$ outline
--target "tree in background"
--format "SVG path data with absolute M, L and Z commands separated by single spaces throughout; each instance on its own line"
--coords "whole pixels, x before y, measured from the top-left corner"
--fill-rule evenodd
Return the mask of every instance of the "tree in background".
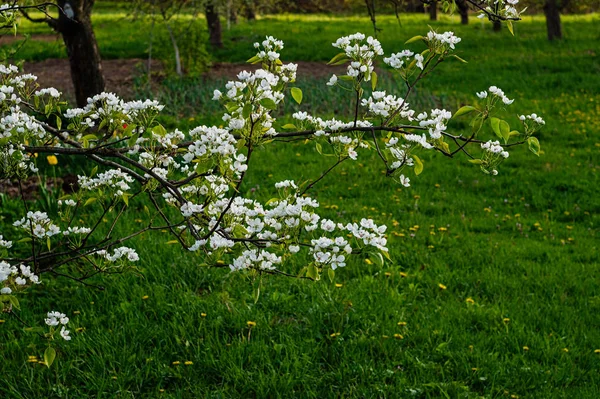
M 459 13 L 461 17 L 461 24 L 466 25 L 469 23 L 468 15 L 469 9 L 468 5 L 466 1 L 467 0 L 456 0 L 455 2 Z
M 30 16 L 25 8 L 20 9 L 21 14 L 30 21 L 48 24 L 52 29 L 61 34 L 66 48 L 69 60 L 72 80 L 74 85 L 77 106 L 83 106 L 87 104 L 87 99 L 105 90 L 105 82 L 102 70 L 100 54 L 91 21 L 91 15 L 95 0 L 57 0 L 53 3 L 37 4 L 45 14 L 43 18 L 34 18 Z M 58 14 L 58 18 L 51 16 L 45 9 L 51 4 L 57 6 Z

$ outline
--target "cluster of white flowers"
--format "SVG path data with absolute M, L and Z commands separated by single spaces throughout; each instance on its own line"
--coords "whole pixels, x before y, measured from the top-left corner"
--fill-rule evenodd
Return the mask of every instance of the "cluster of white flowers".
M 13 292 L 13 288 L 27 285 L 27 278 L 31 284 L 40 284 L 41 282 L 38 276 L 34 274 L 29 266 L 19 265 L 19 267 L 12 265 L 5 261 L 0 261 L 0 288 L 0 294 L 8 295 Z
M 504 104 L 509 105 L 513 103 L 515 99 L 509 99 L 502 90 L 495 86 L 490 86 L 488 90 L 491 93 L 495 96 L 495 98 L 501 99 Z M 487 91 L 477 92 L 476 94 L 480 99 L 484 99 L 488 97 L 488 93 Z
M 518 19 L 523 11 L 519 12 L 516 7 L 520 0 L 484 0 L 481 5 L 487 5 L 484 10 L 494 15 L 498 15 L 502 17 Z M 484 18 L 488 15 L 483 12 L 477 16 L 479 18 Z
M 461 38 L 454 35 L 454 32 L 448 31 L 440 34 L 432 30 L 427 33 L 426 40 L 430 46 L 436 49 L 440 48 L 446 50 L 450 49 L 455 50 L 455 45 L 461 42 Z
M 195 204 L 190 201 L 188 201 L 188 202 L 182 205 L 180 209 L 183 216 L 187 218 L 191 217 L 195 214 L 200 213 L 204 210 L 204 206 L 202 205 Z
M 444 109 L 432 109 L 430 116 L 425 112 L 418 115 L 417 118 L 421 127 L 429 127 L 429 134 L 432 139 L 438 139 L 442 137 L 442 134 L 447 128 L 446 122 L 452 117 L 452 113 Z
M 526 122 L 524 121 L 530 120 L 540 125 L 545 125 L 545 122 L 542 117 L 538 116 L 537 114 L 533 113 L 534 114 L 526 115 L 522 115 L 519 117 L 521 121 Z
M 77 202 L 71 199 L 66 199 L 68 200 L 58 200 L 58 204 L 59 206 L 63 206 L 63 204 L 70 207 L 75 207 L 77 204 Z
M 63 235 L 66 236 L 74 234 L 81 234 L 81 235 L 85 234 L 89 234 L 92 230 L 91 228 L 85 227 L 71 227 L 71 226 L 66 229 L 68 230 L 63 231 Z
M 338 223 L 338 228 L 347 230 L 351 234 L 357 239 L 362 241 L 365 245 L 367 245 L 375 247 L 382 251 L 387 252 L 387 239 L 384 234 L 388 226 L 382 225 L 380 226 L 376 225 L 372 219 L 368 219 L 362 218 L 360 224 L 354 223 L 349 223 L 344 226 Z
M 65 325 L 68 325 L 69 319 L 65 314 L 56 311 L 52 311 L 47 313 L 47 317 L 45 320 L 45 322 L 48 326 L 53 327 L 61 326 L 60 334 L 63 339 L 67 341 L 71 340 L 70 331 L 65 329 Z
M 81 189 L 90 190 L 94 190 L 100 188 L 110 188 L 115 190 L 114 196 L 120 196 L 130 189 L 129 183 L 133 183 L 134 179 L 128 174 L 117 169 L 112 169 L 105 172 L 101 173 L 96 177 L 92 178 L 85 176 L 78 176 L 78 182 Z
M 414 52 L 409 50 L 404 50 L 397 53 L 392 53 L 389 57 L 383 58 L 384 63 L 395 69 L 399 69 L 403 67 L 414 54 Z
M 120 259 L 124 257 L 131 262 L 135 262 L 139 260 L 139 256 L 135 250 L 124 246 L 115 249 L 112 254 L 105 250 L 100 250 L 95 252 L 95 254 L 100 256 L 111 262 L 115 262 Z
M 319 237 L 321 238 L 311 240 L 311 247 L 310 252 L 313 256 L 315 263 L 321 266 L 328 265 L 334 270 L 338 267 L 344 267 L 346 264 L 346 258 L 344 254 L 352 254 L 352 249 L 345 238 L 341 237 L 337 237 L 333 239 L 326 237 Z
M 386 95 L 386 91 L 373 91 L 370 97 L 361 101 L 361 105 L 367 108 L 372 115 L 386 117 L 399 110 L 398 115 L 402 118 L 412 122 L 415 111 L 410 109 L 408 103 L 405 103 L 404 99 L 391 95 Z
M 22 228 L 37 238 L 51 237 L 60 233 L 60 228 L 51 222 L 46 212 L 35 211 L 37 212 L 29 211 L 25 217 L 13 223 L 13 226 Z
M 259 52 L 255 55 L 258 59 L 264 62 L 274 62 L 280 59 L 280 55 L 278 52 L 284 48 L 284 44 L 283 41 L 277 39 L 272 36 L 268 36 L 267 38 L 260 43 L 257 42 L 253 44 L 255 48 L 259 49 Z M 262 50 L 260 48 L 262 44 Z
M 383 55 L 383 50 L 379 41 L 371 36 L 367 37 L 365 42 L 365 35 L 361 33 L 355 33 L 355 34 L 339 38 L 336 42 L 331 45 L 342 50 L 351 61 L 347 68 L 347 75 L 354 78 L 363 77 L 364 81 L 370 81 L 372 72 L 374 71 L 373 61 L 376 56 Z M 331 80 L 328 84 L 333 85 L 338 80 L 336 76 L 333 83 Z
M 244 269 L 253 268 L 261 270 L 274 270 L 276 264 L 281 264 L 282 258 L 270 252 L 263 250 L 251 249 L 253 250 L 246 250 L 229 265 L 231 271 L 239 271 Z
M 9 248 L 11 248 L 13 243 L 11 242 L 13 241 L 4 240 L 3 234 L 2 236 L 0 233 L 0 247 Z
M 42 96 L 47 95 L 54 98 L 58 98 L 63 94 L 56 89 L 54 88 L 45 88 L 43 89 L 38 90 L 33 94 L 38 97 Z
M 499 141 L 493 141 L 489 141 L 481 144 L 481 148 L 484 150 L 493 154 L 499 154 L 504 158 L 509 158 L 509 154 L 506 150 L 505 152 L 502 146 L 501 146 Z
M 306 127 L 312 127 L 316 129 L 315 136 L 329 136 L 332 132 L 336 132 L 344 129 L 348 129 L 354 127 L 354 122 L 343 122 L 336 119 L 324 120 L 319 117 L 314 117 L 305 112 L 297 112 L 292 115 L 292 117 L 297 120 L 303 122 Z M 371 127 L 372 123 L 368 121 L 358 120 L 356 123 L 356 127 Z

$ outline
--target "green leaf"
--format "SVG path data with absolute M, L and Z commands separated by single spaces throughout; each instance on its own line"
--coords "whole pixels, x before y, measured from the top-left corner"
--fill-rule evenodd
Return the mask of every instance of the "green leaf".
M 470 159 L 469 162 L 474 164 L 479 165 L 483 164 L 483 160 L 479 159 Z
M 513 36 L 514 36 L 514 33 L 512 21 L 508 20 L 510 21 L 507 21 L 507 25 L 508 29 Z
M 331 282 L 333 282 L 335 277 L 335 271 L 333 269 L 329 268 L 328 271 L 328 276 Z
M 424 37 L 419 35 L 417 36 L 415 36 L 406 41 L 405 44 L 409 44 L 420 40 L 424 40 Z
M 505 143 L 508 143 L 508 141 L 510 137 L 510 127 L 508 123 L 506 121 L 502 120 L 501 119 L 499 126 L 501 135 L 504 139 Z
M 351 60 L 347 58 L 344 58 L 342 59 L 331 64 L 329 65 L 334 66 L 342 65 Z
M 260 105 L 267 109 L 271 110 L 275 110 L 277 108 L 277 104 L 271 99 L 267 98 L 262 98 L 264 99 L 260 100 Z
M 260 62 L 260 58 L 256 55 L 252 57 L 246 61 L 247 63 L 254 64 Z
M 287 123 L 289 124 L 285 124 L 282 128 L 288 130 L 295 130 L 298 128 L 293 124 Z
M 354 80 L 354 78 L 350 76 L 346 75 L 340 75 L 342 76 L 338 76 L 338 79 L 345 81 L 350 81 Z
M 373 71 L 371 75 L 371 81 L 372 90 L 375 90 L 377 85 L 378 77 L 375 71 Z
M 345 58 L 346 55 L 343 51 L 332 58 L 327 64 L 330 65 L 339 61 L 343 58 Z
M 491 127 L 493 131 L 499 138 L 503 138 L 500 128 L 500 124 L 501 120 L 500 119 L 495 117 L 491 117 L 490 120 Z
M 418 175 L 422 173 L 423 169 L 423 163 L 418 156 L 414 155 L 412 155 L 412 159 L 413 158 L 415 163 L 414 167 L 414 171 L 416 175 Z
M 476 108 L 472 106 L 462 106 L 454 115 L 454 117 L 458 117 L 462 115 L 463 115 L 476 111 Z
M 467 61 L 458 56 L 454 54 L 451 54 L 450 56 L 455 58 L 461 62 L 464 63 L 468 63 Z
M 47 237 L 47 247 L 50 252 L 51 250 L 51 242 L 50 237 Z
M 318 153 L 322 155 L 322 146 L 318 141 L 315 146 Z
M 153 133 L 161 137 L 164 137 L 167 133 L 165 128 L 160 124 L 159 124 L 152 128 L 152 133 Z
M 294 88 L 291 88 L 291 94 L 294 100 L 299 104 L 301 104 L 303 98 L 303 94 L 301 89 L 296 87 L 292 87 Z
M 56 116 L 56 121 L 57 129 L 60 130 L 61 130 L 62 124 L 62 120 L 57 114 Z
M 84 206 L 87 206 L 92 204 L 97 201 L 97 198 L 96 197 L 92 197 L 88 199 L 84 204 Z
M 309 265 L 306 272 L 306 276 L 316 281 L 317 281 L 320 279 L 318 270 L 316 266 L 312 264 L 310 265 Z
M 56 351 L 53 347 L 49 347 L 45 350 L 44 355 L 44 361 L 47 367 L 50 368 L 56 357 Z
M 541 149 L 540 144 L 537 138 L 532 136 L 527 139 L 528 144 L 530 151 L 534 153 L 535 155 L 539 156 L 540 150 Z
M 8 297 L 8 301 L 10 302 L 13 307 L 19 310 L 20 310 L 20 305 L 17 297 L 13 295 L 9 295 Z
M 248 103 L 244 105 L 242 112 L 242 117 L 245 119 L 247 119 L 250 115 L 252 111 L 252 104 L 250 103 Z
M 90 174 L 90 177 L 92 177 L 97 173 L 98 169 L 98 165 L 95 165 Z

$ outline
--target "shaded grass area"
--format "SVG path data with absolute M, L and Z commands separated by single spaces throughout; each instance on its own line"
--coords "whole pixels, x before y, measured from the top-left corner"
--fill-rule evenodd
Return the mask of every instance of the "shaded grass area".
M 36 338 L 22 332 L 14 318 L 0 316 L 0 350 L 4 373 L 0 383 L 2 398 L 71 397 L 123 398 L 128 397 L 269 397 L 510 398 L 599 398 L 600 336 L 597 317 L 600 304 L 598 229 L 599 218 L 600 88 L 597 48 L 598 16 L 565 18 L 567 40 L 562 43 L 546 43 L 542 18 L 529 19 L 517 26 L 517 36 L 497 35 L 477 24 L 460 28 L 453 19 L 442 19 L 435 27 L 455 30 L 463 39 L 459 53 L 469 64 L 445 62 L 417 94 L 419 105 L 452 108 L 474 100 L 474 93 L 495 83 L 517 102 L 507 114 L 514 125 L 516 109 L 543 115 L 548 123 L 540 137 L 544 153 L 538 159 L 524 148 L 513 151 L 495 178 L 485 176 L 464 159 L 448 160 L 434 154 L 424 154 L 425 171 L 407 188 L 400 188 L 384 176 L 374 154 L 362 154 L 356 163 L 346 163 L 314 189 L 326 217 L 356 220 L 366 216 L 387 224 L 393 261 L 382 268 L 360 257 L 336 273 L 335 282 L 271 278 L 258 279 L 217 269 L 199 270 L 201 260 L 165 244 L 168 235 L 158 232 L 133 241 L 143 260 L 138 271 L 93 282 L 107 286 L 101 292 L 64 280 L 47 278 L 23 300 L 22 319 L 38 325 L 44 312 L 56 309 L 70 314 L 74 328 L 83 328 L 68 345 L 61 345 L 56 369 L 26 363 L 27 355 L 40 355 L 45 347 Z M 219 61 L 242 61 L 251 55 L 250 42 L 271 33 L 286 41 L 284 60 L 326 60 L 336 53 L 327 45 L 343 34 L 369 29 L 368 19 L 283 16 L 238 26 L 226 34 L 229 50 L 214 54 Z M 313 143 L 274 144 L 255 153 L 255 168 L 242 188 L 243 195 L 263 200 L 273 197 L 273 183 L 293 176 L 299 181 L 314 178 L 332 161 L 317 155 Z M 171 113 L 164 124 L 190 126 L 219 122 L 216 105 L 205 99 L 224 83 L 198 80 L 167 81 L 160 95 Z M 303 110 L 348 117 L 345 96 L 311 79 L 297 83 L 305 90 Z M 383 47 L 389 52 L 403 49 L 404 40 L 425 30 L 425 17 L 405 17 L 400 28 L 392 18 L 381 18 Z M 124 226 L 142 224 L 144 203 L 136 203 Z M 14 203 L 2 198 L 2 224 L 14 221 Z M 114 28 L 97 30 L 102 52 L 108 52 L 100 37 L 117 33 Z M 390 76 L 380 83 L 389 91 L 398 85 Z M 112 45 L 131 55 L 126 44 L 112 38 Z M 256 302 L 254 296 L 260 283 L 261 294 Z M 286 103 L 286 113 L 297 108 Z

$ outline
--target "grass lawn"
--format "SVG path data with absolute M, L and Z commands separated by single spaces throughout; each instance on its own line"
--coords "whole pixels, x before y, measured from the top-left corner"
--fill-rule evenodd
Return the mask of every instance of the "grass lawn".
M 375 154 L 360 153 L 358 162 L 345 164 L 315 187 L 314 194 L 328 217 L 350 220 L 370 217 L 389 226 L 389 245 L 393 261 L 382 268 L 361 257 L 336 273 L 335 282 L 274 278 L 254 279 L 244 274 L 198 267 L 202 260 L 164 243 L 171 238 L 159 232 L 142 236 L 131 243 L 143 258 L 138 271 L 93 281 L 106 287 L 104 292 L 50 276 L 23 298 L 21 316 L 27 323 L 40 324 L 42 314 L 56 308 L 72 318 L 74 339 L 60 349 L 56 366 L 50 369 L 27 362 L 27 355 L 42 355 L 45 346 L 9 316 L 0 316 L 0 398 L 214 398 L 246 397 L 527 398 L 600 398 L 600 291 L 599 218 L 600 100 L 599 15 L 564 17 L 565 41 L 547 43 L 543 17 L 528 17 L 516 26 L 514 38 L 506 30 L 499 35 L 475 18 L 469 26 L 458 25 L 457 18 L 444 17 L 430 25 L 439 30 L 454 30 L 462 39 L 457 53 L 470 63 L 446 62 L 417 90 L 417 103 L 455 110 L 461 105 L 476 100 L 474 93 L 495 84 L 516 100 L 511 112 L 538 113 L 547 120 L 540 137 L 543 153 L 538 159 L 524 147 L 514 150 L 494 178 L 483 174 L 463 158 L 449 160 L 431 152 L 423 155 L 425 171 L 404 189 L 384 177 Z M 337 52 L 329 44 L 348 33 L 372 31 L 368 18 L 288 15 L 263 18 L 252 24 L 241 23 L 225 33 L 225 50 L 214 53 L 214 61 L 240 62 L 252 56 L 252 42 L 271 33 L 287 43 L 281 58 L 292 61 L 326 61 Z M 317 154 L 313 143 L 273 144 L 255 153 L 253 170 L 241 190 L 245 196 L 266 200 L 274 196 L 273 182 L 293 177 L 298 181 L 316 178 L 332 161 Z M 219 122 L 218 109 L 205 98 L 223 83 L 194 79 L 179 81 L 170 79 L 160 95 L 171 111 L 164 124 L 190 126 Z M 102 54 L 108 58 L 145 57 L 147 25 L 101 9 L 94 23 Z M 346 97 L 313 78 L 297 84 L 305 90 L 303 106 L 285 105 L 287 113 L 297 109 L 349 118 Z M 392 16 L 382 16 L 380 39 L 387 54 L 405 49 L 404 40 L 428 30 L 426 16 L 403 16 L 401 27 Z M 28 60 L 64 56 L 62 45 L 30 42 L 19 55 Z M 1 231 L 9 231 L 17 203 L 0 196 Z M 140 223 L 144 203 L 132 203 L 133 210 L 124 225 Z M 401 87 L 389 76 L 381 84 L 391 92 Z M 78 166 L 59 158 L 63 169 L 77 170 Z M 507 120 L 516 125 L 516 115 L 508 113 Z M 260 285 L 260 298 L 253 298 Z

